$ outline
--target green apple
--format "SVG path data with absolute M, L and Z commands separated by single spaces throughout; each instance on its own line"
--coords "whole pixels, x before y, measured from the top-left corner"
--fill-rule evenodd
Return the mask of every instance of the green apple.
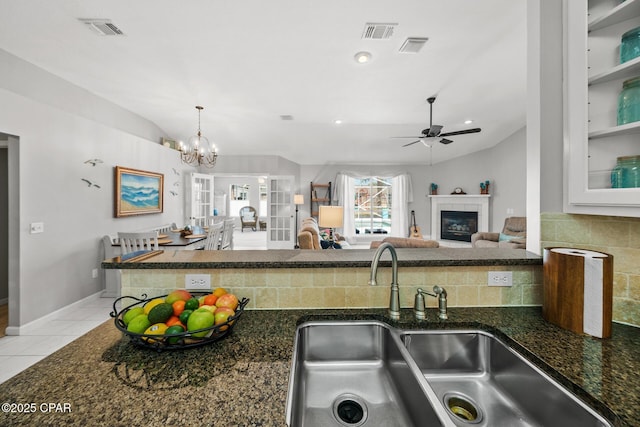
M 214 314 L 208 310 L 204 309 L 198 309 L 193 312 L 189 317 L 187 323 L 187 331 L 193 331 L 206 328 L 213 326 L 215 321 Z M 205 330 L 206 331 L 199 332 L 192 334 L 195 337 L 203 337 L 209 332 Z

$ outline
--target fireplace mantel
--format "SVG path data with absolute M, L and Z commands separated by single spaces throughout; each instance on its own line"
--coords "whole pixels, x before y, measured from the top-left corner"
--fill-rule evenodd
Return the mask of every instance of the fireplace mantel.
M 478 212 L 478 232 L 484 232 L 489 231 L 489 199 L 490 195 L 486 194 L 480 195 L 429 195 L 431 202 L 431 239 L 441 241 L 441 210 L 447 210 L 473 212 Z

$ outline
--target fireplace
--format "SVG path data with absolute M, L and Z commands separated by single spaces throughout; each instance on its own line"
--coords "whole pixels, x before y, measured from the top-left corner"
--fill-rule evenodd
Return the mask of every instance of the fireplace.
M 467 242 L 471 242 L 471 234 L 478 232 L 478 212 L 468 211 L 461 211 L 441 210 L 441 239 Z

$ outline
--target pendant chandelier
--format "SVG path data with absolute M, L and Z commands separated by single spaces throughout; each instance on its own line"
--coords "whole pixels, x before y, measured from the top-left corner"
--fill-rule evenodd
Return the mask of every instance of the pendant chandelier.
M 216 146 L 210 143 L 206 137 L 202 135 L 200 125 L 200 114 L 204 107 L 200 106 L 195 107 L 198 111 L 198 130 L 196 135 L 190 137 L 185 146 L 181 142 L 179 148 L 182 162 L 195 166 L 203 165 L 207 167 L 213 167 L 215 164 L 218 156 Z

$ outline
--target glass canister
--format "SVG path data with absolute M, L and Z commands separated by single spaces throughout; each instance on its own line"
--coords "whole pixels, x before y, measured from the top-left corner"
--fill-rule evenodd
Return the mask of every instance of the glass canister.
M 617 125 L 622 125 L 640 120 L 640 77 L 637 77 L 624 81 L 623 88 L 619 95 L 618 102 Z
M 628 156 L 618 157 L 616 166 L 613 169 L 611 173 L 611 180 L 612 188 L 633 188 L 640 187 L 640 155 Z
M 640 27 L 637 27 L 623 34 L 621 39 L 620 52 L 620 63 L 623 63 L 640 56 Z

